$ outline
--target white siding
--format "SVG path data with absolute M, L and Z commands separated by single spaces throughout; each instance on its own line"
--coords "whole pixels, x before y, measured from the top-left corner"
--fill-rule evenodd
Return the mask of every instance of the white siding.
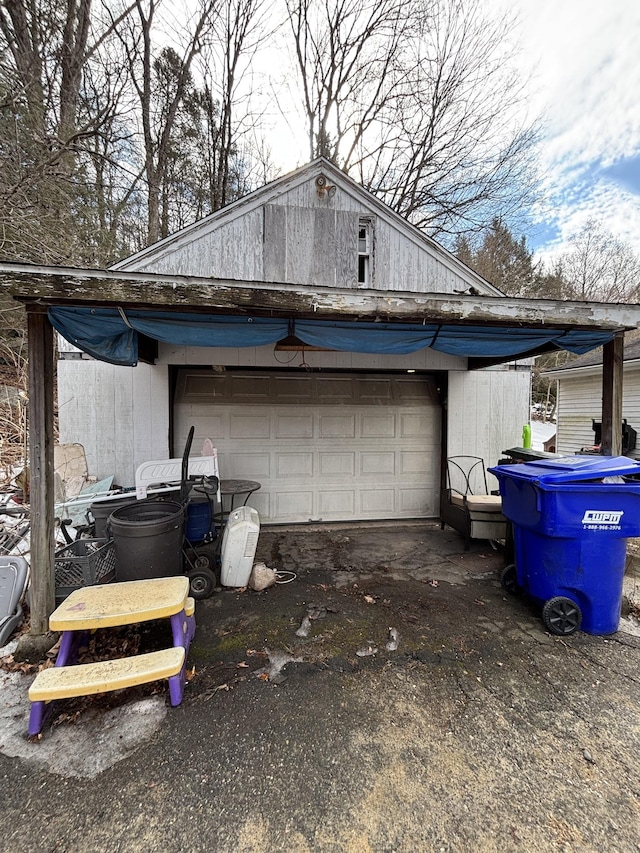
M 483 457 L 486 467 L 497 464 L 505 449 L 522 446 L 522 426 L 529 422 L 530 400 L 530 371 L 524 370 L 492 369 L 459 373 L 449 372 L 449 386 L 447 415 L 448 429 L 448 455 L 473 455 Z
M 114 474 L 116 484 L 123 486 L 134 486 L 135 470 L 140 463 L 147 460 L 169 458 L 168 434 L 169 424 L 168 372 L 166 366 L 139 365 L 135 368 L 116 366 L 92 360 L 62 360 L 58 362 L 59 443 L 80 443 L 85 447 L 89 474 L 101 479 Z
M 373 276 L 368 286 L 377 290 L 443 293 L 465 290 L 471 283 L 482 291 L 486 284 L 440 247 L 423 239 L 418 231 L 375 205 L 366 205 L 367 196 L 346 184 L 338 187 L 333 198 L 317 196 L 314 170 L 304 181 L 274 194 L 266 190 L 263 197 L 220 212 L 117 266 L 121 269 L 255 281 L 281 282 L 324 287 L 357 288 L 357 239 L 359 218 L 371 219 L 373 231 Z M 488 285 L 486 293 L 496 293 Z
M 577 453 L 584 447 L 593 445 L 594 441 L 593 420 L 602 422 L 602 374 L 598 373 L 584 376 L 561 377 L 558 382 L 557 435 L 557 452 L 567 454 Z M 623 377 L 623 394 L 622 417 L 627 420 L 628 424 L 640 434 L 640 369 L 625 367 Z M 634 458 L 640 458 L 640 451 L 638 447 L 630 455 Z
M 407 355 L 361 354 L 363 353 L 310 351 L 298 352 L 274 351 L 273 345 L 258 347 L 228 348 L 186 347 L 159 343 L 158 363 L 180 365 L 223 365 L 231 367 L 283 367 L 288 366 L 304 371 L 304 363 L 312 368 L 333 369 L 400 370 L 466 370 L 467 360 L 426 348 Z

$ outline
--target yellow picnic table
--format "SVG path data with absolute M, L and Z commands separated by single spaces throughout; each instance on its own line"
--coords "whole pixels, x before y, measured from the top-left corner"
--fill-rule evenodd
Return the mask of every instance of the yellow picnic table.
M 161 679 L 168 679 L 171 705 L 180 705 L 183 693 L 186 656 L 195 631 L 194 602 L 189 596 L 189 580 L 185 575 L 88 586 L 75 590 L 50 614 L 50 630 L 62 632 L 60 646 L 54 667 L 43 670 L 37 675 L 29 690 L 31 706 L 29 735 L 41 732 L 46 704 L 55 699 L 106 692 Z M 116 627 L 165 618 L 170 618 L 173 641 L 171 648 L 134 656 L 85 664 L 76 664 L 77 650 L 86 632 L 100 628 Z

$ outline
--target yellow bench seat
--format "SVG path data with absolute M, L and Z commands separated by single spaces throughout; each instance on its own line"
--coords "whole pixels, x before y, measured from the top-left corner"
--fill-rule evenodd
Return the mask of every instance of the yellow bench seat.
M 92 663 L 48 668 L 38 673 L 29 690 L 29 698 L 31 702 L 49 702 L 57 699 L 104 693 L 163 679 L 167 679 L 180 673 L 185 661 L 185 650 L 182 646 L 171 648 L 135 656 Z

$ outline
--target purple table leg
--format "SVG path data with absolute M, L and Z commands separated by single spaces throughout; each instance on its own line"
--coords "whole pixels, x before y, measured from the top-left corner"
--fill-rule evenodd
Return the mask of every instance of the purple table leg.
M 179 613 L 175 614 L 170 617 L 174 646 L 181 646 L 185 648 L 185 652 L 188 652 L 190 643 L 195 633 L 195 616 L 187 616 L 183 610 Z
M 175 707 L 181 703 L 184 689 L 186 664 L 189 647 L 195 633 L 195 616 L 187 616 L 184 610 L 179 613 L 175 614 L 170 617 L 174 646 L 182 646 L 185 650 L 185 661 L 180 673 L 175 676 L 171 676 L 168 680 L 171 705 Z
M 77 652 L 82 640 L 85 636 L 87 632 L 80 632 L 66 631 L 62 633 L 59 650 L 55 662 L 56 667 L 66 666 L 67 664 L 74 663 L 77 659 Z M 30 718 L 28 732 L 30 736 L 39 734 L 43 726 L 47 712 L 51 710 L 44 701 L 31 702 Z
M 44 720 L 45 702 L 41 701 L 31 702 L 31 706 L 28 731 L 29 736 L 34 736 L 39 734 L 42 728 Z
M 60 647 L 56 656 L 56 666 L 64 666 L 76 659 L 80 640 L 79 636 L 73 631 L 63 631 L 60 641 Z M 29 717 L 29 735 L 33 736 L 41 733 L 44 723 L 45 711 L 49 710 L 46 702 L 32 702 Z

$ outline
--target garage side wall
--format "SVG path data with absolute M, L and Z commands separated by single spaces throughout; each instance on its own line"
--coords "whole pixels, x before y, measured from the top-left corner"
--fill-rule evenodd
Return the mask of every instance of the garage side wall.
M 63 360 L 58 361 L 59 443 L 82 443 L 87 459 L 89 474 L 101 479 L 114 474 L 114 483 L 123 486 L 134 486 L 135 470 L 143 461 L 169 458 L 169 412 L 168 368 L 164 365 L 153 366 L 141 364 L 136 367 L 123 367 L 86 359 Z
M 447 414 L 448 431 L 448 456 L 459 455 L 482 456 L 487 467 L 496 464 L 506 448 L 522 446 L 522 435 L 523 425 L 529 422 L 530 390 L 530 369 L 488 369 L 474 372 L 450 372 L 449 377 L 449 388 Z M 491 480 L 489 487 L 495 488 L 495 480 Z

